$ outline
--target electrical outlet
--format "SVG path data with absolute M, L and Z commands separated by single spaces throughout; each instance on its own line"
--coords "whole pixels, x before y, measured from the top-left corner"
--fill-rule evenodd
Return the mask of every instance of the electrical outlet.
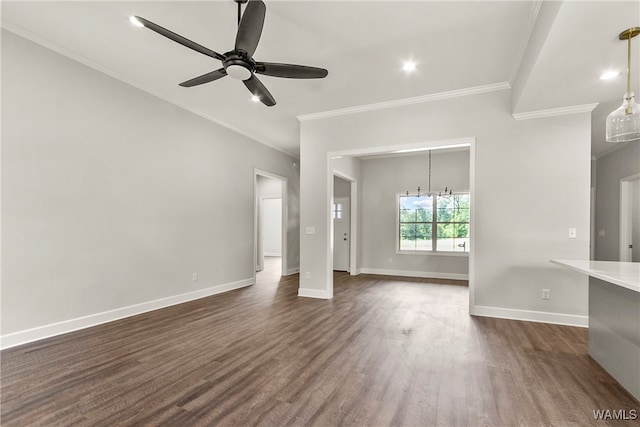
M 311 277 L 311 273 L 309 272 L 305 272 L 305 279 L 310 279 Z
M 193 273 L 192 278 L 193 281 L 197 281 L 198 279 L 198 273 Z
M 600 238 L 601 237 L 605 237 L 605 230 L 599 230 L 598 234 Z
M 551 299 L 550 298 L 550 290 L 548 289 L 542 289 L 542 299 L 547 300 Z

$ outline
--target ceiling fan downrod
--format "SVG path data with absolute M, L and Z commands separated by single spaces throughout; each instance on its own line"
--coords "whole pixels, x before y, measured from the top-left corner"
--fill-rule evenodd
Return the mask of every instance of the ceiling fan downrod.
M 242 11 L 242 4 L 246 4 L 248 0 L 234 0 L 237 4 L 237 19 L 238 27 L 239 27 L 241 19 Z

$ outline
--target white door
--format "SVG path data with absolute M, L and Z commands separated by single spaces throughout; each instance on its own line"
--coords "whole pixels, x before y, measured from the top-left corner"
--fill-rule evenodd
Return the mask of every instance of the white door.
M 334 228 L 334 241 L 333 264 L 333 269 L 339 271 L 349 271 L 350 253 L 350 198 L 335 198 L 333 204 L 332 213 Z

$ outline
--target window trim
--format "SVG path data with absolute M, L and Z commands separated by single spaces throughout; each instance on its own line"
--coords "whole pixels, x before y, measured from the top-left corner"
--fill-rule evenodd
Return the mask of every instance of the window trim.
M 438 256 L 463 257 L 468 257 L 471 249 L 470 243 L 468 250 L 464 252 L 431 250 L 414 250 L 412 251 L 400 249 L 400 197 L 406 197 L 407 193 L 396 193 L 395 214 L 396 218 L 395 223 L 395 246 L 397 255 Z M 434 202 L 433 216 L 431 221 L 433 233 L 437 233 L 437 225 L 438 223 L 436 218 L 437 206 L 437 202 Z M 458 195 L 462 194 L 470 196 L 470 191 L 457 191 L 452 193 L 454 195 Z M 436 247 L 435 239 L 432 239 L 432 245 Z M 471 212 L 470 215 L 469 228 L 471 225 Z M 409 194 L 410 197 L 413 194 Z

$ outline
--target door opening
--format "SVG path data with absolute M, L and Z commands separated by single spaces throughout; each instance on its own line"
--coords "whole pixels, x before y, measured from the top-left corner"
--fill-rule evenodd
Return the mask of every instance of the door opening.
M 640 174 L 636 174 L 620 180 L 620 215 L 619 260 L 625 262 L 640 262 Z
M 335 197 L 333 204 L 332 215 L 334 227 L 334 240 L 333 263 L 333 269 L 336 271 L 350 271 L 350 216 L 350 198 L 346 197 Z
M 254 264 L 256 273 L 264 271 L 268 271 L 270 275 L 282 276 L 287 274 L 287 207 L 287 179 L 267 172 L 256 170 L 254 186 L 255 201 L 254 218 Z

